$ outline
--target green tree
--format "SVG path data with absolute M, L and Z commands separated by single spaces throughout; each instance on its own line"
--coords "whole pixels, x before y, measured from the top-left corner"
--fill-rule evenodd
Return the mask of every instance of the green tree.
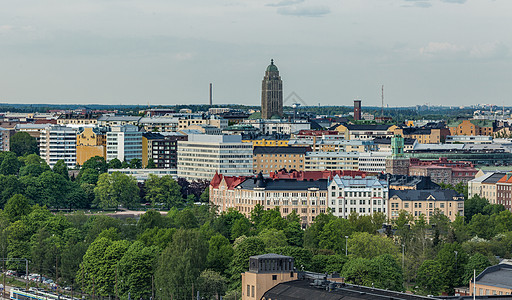
M 135 158 L 131 160 L 130 160 L 129 164 L 129 168 L 134 169 L 141 169 L 142 167 L 142 161 L 140 159 L 136 158 Z
M 132 177 L 119 172 L 115 172 L 111 174 L 104 173 L 99 176 L 98 182 L 96 187 L 94 190 L 96 198 L 96 203 L 103 208 L 117 208 L 119 204 L 127 208 L 133 207 L 139 200 L 139 189 L 136 180 Z
M 19 170 L 21 166 L 19 161 L 15 154 L 12 152 L 7 152 L 9 151 L 1 153 L 3 157 L 2 161 L 0 165 L 0 174 L 5 175 L 17 175 Z
M 435 260 L 425 260 L 420 267 L 418 271 L 416 279 L 416 283 L 422 293 L 432 295 L 439 295 L 440 291 L 445 290 L 445 279 L 443 276 L 443 272 L 441 264 Z
M 142 233 L 143 232 L 147 229 L 153 228 L 156 227 L 164 227 L 164 219 L 162 215 L 158 212 L 155 210 L 148 210 L 142 215 L 141 216 L 137 223 L 137 227 L 138 231 Z
M 265 245 L 262 239 L 258 237 L 249 237 L 244 239 L 238 244 L 234 248 L 234 252 L 233 259 L 230 266 L 229 272 L 231 276 L 231 280 L 234 284 L 234 287 L 239 287 L 240 283 L 240 274 L 248 270 L 249 266 L 249 257 L 251 256 L 263 254 L 265 251 Z
M 323 249 L 326 249 L 334 251 L 339 254 L 345 253 L 345 236 L 350 235 L 352 231 L 350 223 L 347 219 L 341 218 L 332 218 L 321 230 L 318 235 L 318 246 Z
M 207 257 L 207 266 L 208 268 L 220 273 L 224 273 L 228 268 L 233 256 L 234 251 L 228 239 L 221 234 L 217 234 L 210 238 L 209 243 L 209 249 Z
M 99 174 L 106 173 L 110 167 L 110 164 L 113 161 L 117 159 L 112 160 L 107 166 L 107 164 L 104 158 L 100 156 L 95 156 L 85 161 L 80 170 L 80 175 L 84 171 L 88 169 L 92 169 L 96 170 Z
M 85 183 L 89 184 L 96 185 L 99 178 L 99 173 L 96 169 L 88 168 L 86 169 L 82 169 L 79 174 L 78 178 L 77 178 L 80 183 Z
M 348 240 L 348 250 L 349 254 L 358 257 L 367 258 L 371 258 L 385 254 L 389 254 L 395 257 L 398 257 L 399 250 L 392 240 L 386 237 L 374 235 L 369 234 L 365 232 L 359 232 L 353 234 Z
M 261 231 L 258 235 L 263 241 L 265 244 L 266 248 L 277 247 L 283 247 L 288 245 L 286 241 L 286 236 L 282 230 L 278 230 L 274 229 L 270 228 L 272 229 L 265 229 Z
M 26 132 L 16 132 L 10 139 L 10 150 L 16 154 L 16 156 L 23 156 L 31 154 L 39 154 L 39 149 L 38 144 L 36 138 L 32 137 Z
M 70 182 L 61 175 L 51 171 L 47 171 L 42 174 L 38 178 L 40 189 L 41 194 L 39 195 L 41 202 L 36 202 L 36 203 L 56 208 L 68 207 L 67 197 L 70 190 Z
M 20 194 L 17 194 L 10 198 L 5 206 L 4 211 L 6 215 L 10 222 L 14 222 L 21 219 L 21 217 L 28 215 L 31 211 L 31 207 L 28 199 L 24 196 Z
M 59 174 L 65 178 L 65 179 L 69 179 L 68 167 L 67 166 L 64 160 L 58 160 L 54 166 L 53 168 L 53 172 Z
M 151 157 L 148 161 L 148 163 L 146 167 L 148 169 L 155 169 L 156 167 L 156 165 L 153 159 Z
M 4 206 L 10 198 L 16 194 L 24 194 L 24 186 L 22 182 L 20 182 L 16 176 L 12 175 L 4 176 L 6 175 L 0 175 L 0 207 L 4 207 Z
M 203 298 L 208 300 L 217 299 L 225 293 L 227 286 L 227 279 L 220 274 L 220 273 L 213 270 L 204 270 L 200 275 L 198 281 L 199 290 Z
M 473 197 L 464 201 L 464 215 L 465 217 L 467 222 L 470 222 L 473 216 L 479 213 L 483 213 L 484 207 L 488 205 L 489 203 L 486 199 L 481 197 L 477 195 L 474 195 Z
M 456 243 L 448 244 L 448 243 L 443 245 L 441 249 L 438 253 L 436 259 L 441 265 L 441 274 L 443 277 L 446 287 L 444 291 L 449 293 L 453 293 L 453 288 L 459 286 L 463 284 L 462 280 L 464 273 L 465 265 L 467 262 L 467 255 L 462 248 L 460 244 Z
M 474 272 L 475 269 L 477 275 L 484 271 L 487 267 L 491 266 L 489 259 L 485 256 L 479 253 L 476 253 L 476 254 L 470 257 L 466 265 L 465 266 L 464 273 L 462 281 L 463 285 L 469 285 L 469 281 L 473 278 Z
M 146 201 L 150 202 L 154 204 L 159 203 L 164 203 L 167 208 L 176 207 L 180 207 L 183 205 L 183 201 L 180 190 L 181 189 L 177 182 L 169 175 L 159 177 L 150 173 L 149 177 L 145 183 Z
M 208 248 L 207 243 L 197 230 L 179 229 L 174 235 L 172 241 L 162 253 L 160 257 L 155 276 L 157 296 L 160 299 L 187 299 L 191 294 L 192 285 L 197 286 L 197 280 L 205 265 Z
M 108 163 L 108 169 L 118 169 L 122 168 L 122 163 L 119 159 L 115 158 L 111 160 Z
M 118 292 L 123 298 L 128 298 L 128 292 L 133 299 L 145 298 L 149 298 L 151 295 L 154 271 L 154 267 L 156 263 L 159 253 L 157 246 L 145 247 L 143 242 L 135 241 L 128 249 L 120 260 L 117 267 L 119 287 L 118 288 Z

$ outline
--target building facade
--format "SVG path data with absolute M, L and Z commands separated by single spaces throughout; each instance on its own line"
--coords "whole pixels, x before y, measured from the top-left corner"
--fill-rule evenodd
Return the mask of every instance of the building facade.
M 283 117 L 283 90 L 282 81 L 277 67 L 272 59 L 270 64 L 267 68 L 262 83 L 261 110 L 261 119 L 270 119 L 276 116 L 279 118 Z
M 74 168 L 76 165 L 76 129 L 64 126 L 57 125 L 48 126 L 41 131 L 39 143 L 40 157 L 45 160 L 48 165 L 53 168 L 57 161 L 62 160 L 65 162 L 68 168 Z
M 165 169 L 177 169 L 177 147 L 178 141 L 186 141 L 188 136 L 178 133 L 163 133 L 145 132 L 142 137 L 142 167 L 147 167 L 149 160 L 153 160 L 156 168 Z
M 257 174 L 258 173 L 268 174 L 273 171 L 277 171 L 282 169 L 291 170 L 302 171 L 304 170 L 305 158 L 306 154 L 309 149 L 308 147 L 282 147 L 278 146 L 270 147 L 271 146 L 264 147 L 256 146 L 253 151 L 253 173 Z
M 247 143 L 243 143 L 240 135 L 207 135 L 193 134 L 188 136 L 188 141 L 178 141 L 178 147 L 177 158 L 178 176 L 191 180 L 203 179 L 206 180 L 211 180 L 216 173 L 232 176 L 248 176 L 252 175 L 253 161 L 253 152 L 252 145 Z
M 77 133 L 76 138 L 76 163 L 81 166 L 89 159 L 95 156 L 99 156 L 104 158 L 106 161 L 106 138 L 107 128 L 94 128 L 88 127 L 82 129 Z
M 431 216 L 437 211 L 446 216 L 453 222 L 458 214 L 459 215 L 464 216 L 464 197 L 453 190 L 447 190 L 438 189 L 434 190 L 390 190 L 389 194 L 388 209 L 388 217 L 392 220 L 396 220 L 402 210 L 417 219 L 420 215 L 424 215 L 426 222 L 428 223 Z
M 10 137 L 14 134 L 14 130 L 4 128 L 0 127 L 0 151 L 10 151 Z
M 107 133 L 107 161 L 110 161 L 115 158 L 119 159 L 121 161 L 129 161 L 133 159 L 138 159 L 142 160 L 142 133 L 138 131 L 138 127 L 133 125 L 124 125 L 120 126 L 115 126 L 111 127 L 111 131 Z
M 389 191 L 386 180 L 380 180 L 376 177 L 372 176 L 362 177 L 341 177 L 336 175 L 329 184 L 328 189 L 328 204 L 334 216 L 346 218 L 352 213 L 356 213 L 360 215 L 370 215 L 377 212 L 387 214 L 387 200 Z

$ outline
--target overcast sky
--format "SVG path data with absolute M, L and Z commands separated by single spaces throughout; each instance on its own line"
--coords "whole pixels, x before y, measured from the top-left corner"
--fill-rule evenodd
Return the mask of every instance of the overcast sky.
M 512 105 L 512 0 L 167 0 L 3 0 L 0 12 L 0 102 L 19 103 L 89 103 L 112 104 L 199 104 L 208 102 L 209 82 L 214 84 L 214 103 L 260 105 L 261 82 L 266 67 L 273 58 L 281 73 L 285 97 L 294 92 L 308 105 L 352 105 L 352 99 L 361 98 L 364 105 L 380 105 L 381 85 L 385 85 L 385 103 L 391 106 L 405 106 L 428 103 L 435 105 L 462 105 L 484 103 Z

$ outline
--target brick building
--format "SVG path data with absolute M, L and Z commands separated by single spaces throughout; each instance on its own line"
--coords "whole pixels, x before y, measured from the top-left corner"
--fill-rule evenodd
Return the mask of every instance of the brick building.
M 261 172 L 264 174 L 268 174 L 273 171 L 277 171 L 283 169 L 300 171 L 304 170 L 306 153 L 311 149 L 307 147 L 293 147 L 271 146 L 264 147 L 256 146 L 253 150 L 253 172 L 256 174 Z

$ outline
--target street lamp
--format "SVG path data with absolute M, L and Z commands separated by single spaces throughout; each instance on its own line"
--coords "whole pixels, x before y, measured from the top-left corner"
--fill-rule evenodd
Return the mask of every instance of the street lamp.
M 402 270 L 404 270 L 405 256 L 405 244 L 402 244 Z
M 346 256 L 348 256 L 348 236 L 345 236 L 346 241 L 346 245 L 345 250 Z
M 456 270 L 455 270 L 457 274 L 457 259 L 458 251 L 454 251 L 455 255 L 455 264 Z

